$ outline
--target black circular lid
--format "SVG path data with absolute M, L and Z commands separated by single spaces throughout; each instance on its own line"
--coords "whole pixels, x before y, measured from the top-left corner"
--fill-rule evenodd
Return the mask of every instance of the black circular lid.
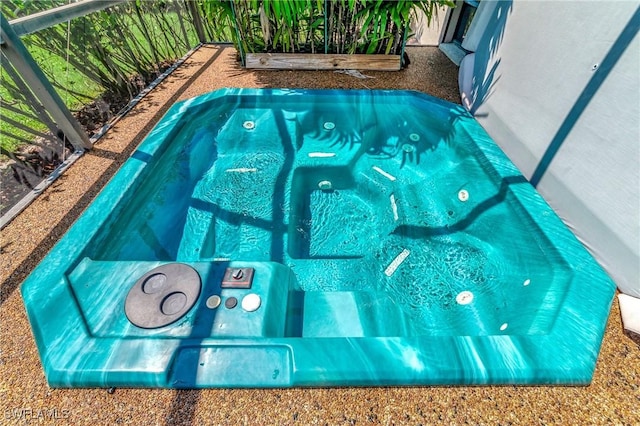
M 199 296 L 201 289 L 201 280 L 197 271 L 188 265 L 177 263 L 172 263 L 159 266 L 149 271 L 139 278 L 130 290 L 125 301 L 125 313 L 129 321 L 138 327 L 150 329 L 166 326 L 180 319 L 192 308 Z

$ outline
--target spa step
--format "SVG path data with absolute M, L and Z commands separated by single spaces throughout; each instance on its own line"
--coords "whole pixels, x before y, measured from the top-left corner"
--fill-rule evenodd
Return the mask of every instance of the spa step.
M 305 292 L 304 302 L 303 327 L 302 333 L 303 337 L 379 337 L 404 336 L 410 334 L 414 334 L 409 317 L 392 299 L 381 293 L 363 291 L 359 292 Z

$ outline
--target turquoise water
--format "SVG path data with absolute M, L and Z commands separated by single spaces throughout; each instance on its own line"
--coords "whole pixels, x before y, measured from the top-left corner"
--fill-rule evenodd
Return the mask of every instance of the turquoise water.
M 265 109 L 248 100 L 195 115 L 181 129 L 162 155 L 154 159 L 153 170 L 131 194 L 132 202 L 112 218 L 84 255 L 92 259 L 106 261 L 274 261 L 288 266 L 296 276 L 295 292 L 340 292 L 339 297 L 353 297 L 345 292 L 371 292 L 391 306 L 384 314 L 389 321 L 411 322 L 412 326 L 383 332 L 401 335 L 449 335 L 526 334 L 546 332 L 560 303 L 543 304 L 552 283 L 557 294 L 564 291 L 569 278 L 569 269 L 507 189 L 502 190 L 492 177 L 491 169 L 467 135 L 452 133 L 449 125 L 430 111 L 408 110 L 405 104 L 389 98 L 384 104 L 327 102 L 323 99 L 300 102 L 286 98 L 280 104 L 272 102 Z M 327 331 L 316 327 L 328 309 L 306 303 L 303 336 L 327 335 Z M 342 309 L 339 321 L 353 321 L 354 310 Z M 458 303 L 456 297 L 473 296 L 471 304 Z M 461 201 L 459 191 L 467 191 L 469 199 Z M 403 257 L 397 267 L 390 266 L 398 256 Z
M 586 384 L 591 380 L 615 286 L 580 243 L 474 119 L 461 107 L 413 91 L 333 91 L 225 89 L 175 104 L 73 226 L 22 285 L 22 294 L 49 385 L 56 387 L 133 386 L 181 388 L 463 384 Z M 229 273 L 243 268 L 254 273 L 251 288 L 225 288 Z M 147 316 L 156 327 L 144 326 Z M 147 276 L 156 277 L 147 289 Z

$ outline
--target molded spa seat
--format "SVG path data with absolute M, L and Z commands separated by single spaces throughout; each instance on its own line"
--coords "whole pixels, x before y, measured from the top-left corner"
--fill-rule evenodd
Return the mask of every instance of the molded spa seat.
M 173 265 L 159 262 L 111 261 L 95 261 L 85 257 L 68 275 L 69 286 L 78 299 L 82 316 L 91 335 L 98 337 L 123 338 L 144 337 L 154 338 L 183 337 L 197 338 L 218 337 L 222 338 L 245 337 L 276 337 L 284 335 L 289 292 L 293 285 L 293 276 L 289 267 L 273 262 L 194 262 L 187 264 L 201 276 L 202 288 L 194 305 L 183 316 L 166 326 L 153 328 L 141 328 L 130 322 L 125 314 L 125 302 L 130 290 L 141 277 L 147 276 L 150 271 L 162 270 L 162 265 Z M 254 272 L 251 288 L 220 288 L 227 268 L 253 268 Z M 247 297 L 255 299 L 256 294 L 260 300 L 259 307 L 252 312 L 248 312 L 242 308 L 242 301 Z M 207 306 L 207 300 L 212 296 L 219 296 L 222 303 L 214 309 Z M 238 305 L 230 309 L 225 306 L 225 302 L 234 297 Z

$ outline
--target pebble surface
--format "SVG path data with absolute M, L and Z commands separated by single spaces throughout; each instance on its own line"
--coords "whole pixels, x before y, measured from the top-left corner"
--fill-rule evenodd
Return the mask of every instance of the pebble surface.
M 412 64 L 408 69 L 398 72 L 365 72 L 371 79 L 361 79 L 328 71 L 248 71 L 237 65 L 235 51 L 232 47 L 207 45 L 197 51 L 126 116 L 119 120 L 91 151 L 84 156 L 0 233 L 0 424 L 72 424 L 77 425 L 128 424 L 132 425 L 277 424 L 500 424 L 621 424 L 640 425 L 640 342 L 623 333 L 617 300 L 613 304 L 592 385 L 584 387 L 404 387 L 301 389 L 213 389 L 180 391 L 156 389 L 52 389 L 47 386 L 18 286 L 90 203 L 173 102 L 225 87 L 381 88 L 417 90 L 458 103 L 457 68 L 435 47 L 407 47 Z

